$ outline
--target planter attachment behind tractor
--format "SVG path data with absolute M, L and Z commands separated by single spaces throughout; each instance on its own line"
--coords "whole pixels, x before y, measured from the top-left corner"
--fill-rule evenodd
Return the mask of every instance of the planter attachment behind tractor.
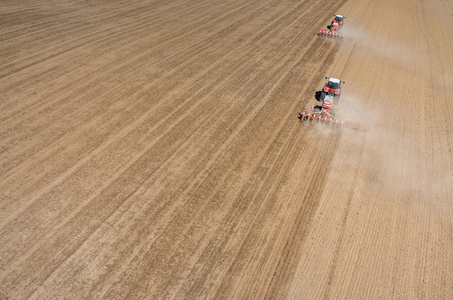
M 323 37 L 334 39 L 340 39 L 338 40 L 344 39 L 344 35 L 337 32 L 331 31 L 330 30 L 321 28 L 318 33 L 318 36 Z
M 329 110 L 322 108 L 306 105 L 303 109 L 299 116 L 300 121 L 308 121 L 313 122 L 322 123 L 336 127 L 345 127 L 361 131 L 367 131 L 367 129 L 360 128 L 344 122 L 343 121 L 339 121 L 335 118 L 335 114 Z

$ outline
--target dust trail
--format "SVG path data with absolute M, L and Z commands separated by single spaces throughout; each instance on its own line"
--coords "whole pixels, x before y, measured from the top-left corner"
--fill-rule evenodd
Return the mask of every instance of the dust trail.
M 411 140 L 396 133 L 383 130 L 378 127 L 372 126 L 373 121 L 371 118 L 367 123 L 370 127 L 366 133 L 360 133 L 343 129 L 344 134 L 347 134 L 346 147 L 343 147 L 339 154 L 342 159 L 338 161 L 337 169 L 358 170 L 363 183 L 365 183 L 365 191 L 378 195 L 389 190 L 394 191 L 394 199 L 400 198 L 404 195 L 409 195 L 420 198 L 425 193 L 424 188 L 428 185 L 422 172 L 424 168 L 423 156 L 412 143 Z M 360 152 L 355 151 L 360 148 Z
M 445 170 L 438 170 L 429 165 L 433 154 L 423 147 L 417 137 L 405 134 L 399 127 L 392 128 L 387 125 L 393 122 L 386 112 L 379 110 L 379 106 L 374 105 L 372 110 L 366 102 L 358 97 L 345 94 L 341 96 L 339 104 L 334 106 L 331 111 L 335 111 L 335 117 L 339 120 L 357 127 L 369 129 L 364 133 L 343 127 L 335 129 L 328 125 L 315 123 L 309 124 L 317 137 L 324 138 L 338 134 L 344 134 L 348 137 L 343 140 L 348 146 L 340 148 L 338 155 L 343 158 L 331 167 L 339 170 L 350 169 L 359 169 L 361 173 L 366 179 L 366 190 L 376 194 L 391 190 L 394 191 L 394 199 L 410 198 L 419 199 L 446 199 L 448 187 L 453 185 L 453 174 Z M 360 154 L 354 149 L 363 148 Z
M 448 198 L 448 191 L 453 183 L 453 174 L 445 169 L 437 169 L 431 165 L 433 161 L 442 161 L 435 156 L 443 154 L 429 152 L 430 150 L 422 145 L 423 141 L 417 136 L 408 134 L 400 127 L 396 126 L 399 122 L 393 114 L 380 110 L 379 102 L 391 102 L 392 94 L 375 95 L 376 99 L 362 99 L 344 92 L 338 105 L 333 107 L 337 119 L 355 126 L 369 129 L 365 134 L 356 133 L 343 127 L 341 131 L 348 136 L 343 140 L 350 145 L 341 150 L 348 152 L 339 154 L 344 160 L 338 163 L 338 168 L 359 168 L 367 180 L 367 190 L 379 193 L 385 190 L 395 191 L 395 198 L 406 198 L 410 195 L 419 199 L 427 198 L 440 199 Z M 449 69 L 440 74 L 433 74 L 430 64 L 424 61 L 430 55 L 426 44 L 416 39 L 423 38 L 415 36 L 411 39 L 400 39 L 398 32 L 391 36 L 381 36 L 375 32 L 370 32 L 365 29 L 346 24 L 341 31 L 348 38 L 343 42 L 350 47 L 353 42 L 356 51 L 367 59 L 392 66 L 399 70 L 403 69 L 414 74 L 418 74 L 416 79 L 423 83 L 422 77 L 426 76 L 428 82 L 433 77 L 437 85 L 450 89 L 453 85 L 453 72 Z M 363 147 L 362 155 L 358 156 L 350 155 L 355 147 Z M 324 136 L 327 130 L 318 125 L 316 131 Z
M 363 103 L 361 103 L 359 99 L 351 96 L 343 95 L 339 100 L 338 104 L 333 105 L 330 111 L 338 122 L 343 122 L 346 124 L 361 130 L 365 130 L 373 126 L 379 117 L 377 113 L 373 111 L 368 111 Z M 353 130 L 346 127 L 340 128 L 339 124 L 335 125 L 332 123 L 323 124 L 323 122 L 313 121 L 305 121 L 313 124 L 314 129 L 319 136 L 325 136 L 330 135 L 341 130 Z M 320 106 L 322 105 L 322 101 L 317 101 L 315 105 Z
M 344 157 L 355 161 L 348 162 L 353 167 L 359 160 L 362 164 L 360 167 L 368 179 L 368 189 L 378 192 L 381 188 L 394 190 L 400 196 L 412 194 L 421 197 L 447 198 L 445 186 L 451 186 L 453 181 L 452 174 L 444 169 L 438 171 L 429 164 L 436 160 L 434 156 L 442 154 L 428 153 L 427 149 L 421 146 L 422 142 L 418 136 L 408 135 L 401 127 L 388 125 L 398 122 L 392 114 L 379 110 L 380 106 L 375 104 L 382 101 L 391 102 L 392 95 L 375 95 L 376 99 L 364 99 L 344 93 L 339 104 L 335 109 L 337 118 L 346 122 L 365 127 L 369 130 L 364 135 L 348 134 L 348 141 L 352 147 L 364 146 L 363 157 L 352 158 L 345 153 Z M 369 32 L 361 28 L 346 24 L 343 28 L 343 34 L 353 40 L 357 53 L 364 53 L 364 58 L 370 59 L 390 65 L 400 70 L 403 69 L 422 77 L 426 75 L 427 81 L 433 76 L 433 72 L 429 64 L 423 61 L 429 54 L 426 43 L 419 43 L 413 39 L 398 39 L 398 34 L 387 37 L 381 36 L 374 32 Z M 434 77 L 437 85 L 449 88 L 453 85 L 453 73 L 450 69 Z M 347 39 L 345 43 L 352 43 Z
M 345 41 L 350 42 L 357 42 L 361 41 L 364 34 L 363 32 L 364 30 L 363 28 L 354 26 L 355 25 L 347 24 L 342 27 L 341 32 L 345 37 Z
M 347 95 L 343 95 L 336 110 L 337 119 L 368 129 L 366 133 L 360 134 L 346 129 L 342 129 L 347 135 L 348 146 L 343 148 L 344 153 L 340 153 L 342 160 L 337 168 L 359 168 L 367 183 L 366 190 L 378 194 L 385 190 L 395 191 L 394 198 L 407 198 L 414 197 L 418 199 L 446 199 L 448 188 L 453 186 L 453 174 L 445 169 L 437 169 L 430 164 L 433 159 L 432 155 L 441 155 L 441 153 L 430 153 L 420 142 L 417 136 L 409 135 L 396 126 L 394 130 L 387 125 L 392 122 L 384 111 L 380 111 L 378 106 L 373 106 L 372 110 L 358 97 Z M 360 156 L 351 155 L 354 148 L 363 147 Z
M 367 55 L 371 55 L 383 61 L 406 69 L 413 70 L 416 68 L 420 68 L 420 59 L 427 57 L 429 52 L 426 44 L 420 43 L 416 43 L 416 38 L 403 40 L 402 38 L 385 36 L 378 35 L 376 32 L 371 32 L 364 29 L 347 24 L 342 29 L 347 41 L 355 43 L 356 47 L 365 48 Z
M 365 103 L 358 98 L 353 96 L 349 95 L 343 93 L 337 105 L 333 106 L 332 110 L 334 111 L 338 120 L 362 128 L 367 129 L 371 127 L 378 121 L 380 116 L 378 112 L 367 109 Z
M 451 187 L 452 181 L 452 174 L 444 168 L 437 168 L 430 163 L 434 161 L 433 156 L 442 155 L 441 153 L 429 153 L 419 144 L 417 140 L 395 131 L 377 129 L 367 132 L 364 145 L 366 155 L 364 158 L 365 166 L 363 169 L 365 173 L 372 180 L 368 180 L 368 188 L 375 192 L 381 189 L 391 190 L 395 191 L 395 198 L 406 198 L 410 195 L 419 199 L 433 200 L 438 199 L 446 200 L 452 195 L 448 195 L 448 187 Z

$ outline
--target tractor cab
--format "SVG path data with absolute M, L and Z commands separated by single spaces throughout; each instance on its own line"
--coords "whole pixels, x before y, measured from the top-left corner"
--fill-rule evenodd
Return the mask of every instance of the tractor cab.
M 344 19 L 345 17 L 341 15 L 335 15 L 335 17 L 333 21 L 332 22 L 336 21 L 339 25 L 340 26 L 342 26 L 344 23 Z
M 323 92 L 327 94 L 331 93 L 335 96 L 340 96 L 341 92 L 341 83 L 345 83 L 340 80 L 341 79 L 333 78 L 329 78 L 323 89 Z M 328 78 L 326 77 L 325 77 L 326 79 Z
M 337 89 L 341 89 L 341 81 L 338 79 L 334 78 L 330 78 L 327 84 L 327 87 L 330 89 L 336 90 Z

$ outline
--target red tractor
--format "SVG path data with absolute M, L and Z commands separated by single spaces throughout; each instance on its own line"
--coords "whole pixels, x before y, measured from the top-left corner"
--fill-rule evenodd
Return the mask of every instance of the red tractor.
M 331 26 L 331 31 L 333 26 L 334 28 L 334 24 L 336 24 L 335 27 L 335 32 L 337 28 L 341 28 L 344 24 L 344 19 L 347 18 L 341 15 L 335 15 L 335 17 L 333 21 L 332 19 Z
M 322 92 L 321 93 L 321 99 L 327 94 L 331 94 L 336 98 L 337 98 L 335 102 L 337 103 L 338 102 L 341 95 L 341 83 L 345 84 L 345 82 L 335 78 L 330 78 L 326 77 L 324 78 L 329 80 L 328 81 L 323 88 Z

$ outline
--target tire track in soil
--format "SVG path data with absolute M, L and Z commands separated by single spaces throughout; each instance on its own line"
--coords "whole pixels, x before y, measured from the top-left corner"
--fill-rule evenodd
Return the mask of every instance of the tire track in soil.
M 340 232 L 338 240 L 336 244 L 333 256 L 333 260 L 329 270 L 327 279 L 326 288 L 324 292 L 323 299 L 330 299 L 331 297 L 332 282 L 334 278 L 340 253 L 341 248 L 342 250 L 344 237 L 346 233 L 346 227 L 350 210 L 352 199 L 354 198 L 355 190 L 351 189 L 347 197 L 347 201 L 344 209 L 344 213 L 341 221 Z M 355 173 L 353 176 L 354 180 L 351 182 L 358 182 L 358 177 L 359 169 L 355 169 Z M 359 152 L 358 157 L 362 157 L 364 145 L 364 143 L 360 143 L 360 148 Z
M 42 148 L 41 153 L 47 157 L 54 159 L 54 155 L 58 154 L 57 153 L 62 151 L 63 150 L 59 148 L 59 144 L 56 144 L 55 147 L 54 154 L 47 148 L 46 148 L 41 145 L 38 145 L 40 146 L 35 148 L 40 149 Z M 93 123 L 96 124 L 100 122 L 96 119 L 92 120 L 91 123 L 86 122 L 90 120 L 92 115 L 97 115 L 100 113 L 96 111 L 94 111 L 88 116 L 84 119 L 80 121 L 80 124 L 86 123 L 83 127 L 90 128 L 97 125 L 90 124 Z M 56 138 L 58 138 L 62 140 L 71 138 L 67 136 L 70 134 L 65 132 L 67 131 L 63 131 L 61 136 L 56 136 Z M 181 65 L 176 69 L 170 69 L 171 73 L 169 74 L 177 74 L 178 69 L 182 69 L 186 66 L 185 65 Z M 139 107 L 143 106 L 143 102 L 144 102 L 148 99 L 141 99 L 141 97 L 138 98 L 140 98 L 139 102 L 135 104 L 135 107 Z M 166 90 L 160 89 L 158 93 L 163 94 L 164 94 L 168 91 L 170 91 L 172 87 L 170 87 Z M 164 102 L 168 101 L 168 97 L 161 100 L 160 99 L 159 104 L 166 103 Z M 29 156 L 33 153 L 27 152 L 23 155 L 24 159 Z M 82 137 L 73 137 L 72 139 L 76 140 L 82 138 L 85 133 L 83 132 L 81 133 Z M 214 69 L 216 66 L 221 64 L 221 60 L 220 62 L 215 62 L 215 63 L 211 69 Z M 135 112 L 132 109 L 130 115 L 135 116 L 137 116 L 137 112 Z M 113 131 L 113 129 L 105 128 L 104 131 L 108 132 Z M 47 139 L 40 139 L 47 143 L 50 141 Z M 124 122 L 123 120 L 124 118 L 124 113 L 121 117 L 123 117 L 119 120 Z M 193 54 L 190 55 L 192 55 L 191 60 L 187 59 L 186 62 L 192 60 L 193 58 Z M 198 55 L 203 55 L 203 52 L 199 53 L 195 53 Z M 76 132 L 71 134 L 74 135 L 79 134 L 77 131 Z M 159 85 L 159 83 L 150 83 L 154 85 Z M 10 179 L 15 181 L 18 179 L 16 178 L 15 178 Z M 190 86 L 190 82 L 185 85 Z M 34 177 L 33 177 L 35 181 L 38 178 Z M 129 126 L 133 126 L 134 122 L 131 122 L 133 123 Z M 115 107 L 115 111 L 119 108 Z M 22 178 L 18 180 L 24 180 L 24 178 Z M 138 93 L 143 94 L 143 91 Z M 112 126 L 116 125 L 119 126 L 117 124 L 113 124 Z M 117 120 L 119 118 L 120 116 L 117 116 Z M 10 170 L 13 167 L 9 167 Z M 15 169 L 17 172 L 17 167 Z M 158 99 L 161 97 L 157 97 Z M 102 141 L 99 142 L 102 143 Z M 33 185 L 36 186 L 36 184 Z M 206 48 L 208 47 L 203 47 Z M 86 148 L 81 148 L 84 149 Z
M 15 68 L 8 73 L 0 74 L 0 79 L 21 71 L 25 69 L 81 47 L 88 45 L 89 43 L 96 42 L 100 39 L 109 39 L 122 36 L 126 33 L 132 34 L 153 24 L 164 21 L 164 17 L 158 18 L 152 18 L 148 15 L 130 21 L 120 27 L 111 27 L 97 31 L 88 34 L 84 34 L 87 30 L 92 28 L 96 23 L 105 23 L 112 19 L 123 18 L 131 14 L 136 16 L 137 12 L 141 14 L 152 9 L 145 9 L 141 6 L 137 8 L 132 8 L 127 5 L 127 11 L 113 16 L 108 16 L 103 20 L 99 19 L 100 15 L 96 14 L 92 17 L 95 21 L 84 18 L 83 23 L 78 20 L 71 23 L 66 21 L 64 25 L 55 26 L 59 32 L 47 33 L 52 28 L 45 28 L 43 35 L 44 38 L 39 39 L 40 37 L 35 30 L 31 33 L 33 38 L 38 44 L 43 44 L 57 40 L 59 44 L 52 47 L 47 47 L 41 51 L 33 51 L 33 54 L 18 61 L 8 62 L 9 64 L 0 66 L 4 69 L 11 67 Z M 181 15 L 189 12 L 203 9 L 194 4 L 190 6 L 185 10 L 179 11 Z M 81 41 L 82 42 L 63 50 L 60 49 L 67 44 Z M 31 60 L 29 64 L 18 67 L 18 63 L 25 60 Z M 79 32 L 83 35 L 77 38 L 72 38 L 66 41 L 66 37 L 77 36 Z M 152 11 L 154 14 L 161 15 L 163 11 Z M 20 35 L 20 42 L 22 45 L 24 36 Z M 31 41 L 25 42 L 33 48 Z M 2 41 L 12 43 L 7 39 L 1 39 Z M 202 20 L 197 23 L 203 24 Z M 184 1 L 181 6 L 185 6 Z M 140 22 L 140 26 L 136 25 Z M 134 40 L 130 36 L 129 39 Z M 88 37 L 89 41 L 85 41 Z M 48 55 L 50 51 L 52 54 Z M 40 55 L 47 55 L 43 57 Z M 111 15 L 110 11 L 108 14 Z
M 260 267 L 267 264 L 267 257 L 262 258 L 262 264 L 257 266 L 255 265 L 257 270 L 253 272 L 253 276 L 261 279 L 259 281 L 255 278 L 255 281 L 248 281 L 248 286 L 244 292 L 239 293 L 240 297 L 244 297 L 244 293 L 247 297 L 256 298 L 260 298 L 264 297 L 263 291 L 267 291 L 267 284 L 264 284 L 270 280 L 270 279 L 265 280 L 261 281 L 262 272 L 260 271 Z M 229 284 L 222 282 L 221 287 L 216 293 L 213 297 L 216 298 L 220 297 L 222 295 L 231 295 L 232 291 L 228 292 L 225 291 L 231 290 L 234 285 L 235 284 L 231 284 L 232 279 L 231 278 L 232 275 L 225 275 L 223 281 L 230 282 Z M 232 265 L 227 273 L 239 273 L 243 274 L 248 272 L 250 272 L 246 270 L 249 268 L 244 268 L 244 263 L 238 262 L 233 263 L 239 266 L 240 271 L 237 270 L 238 266 L 234 266 L 235 271 L 232 271 L 233 267 Z M 311 85 L 311 90 L 315 90 L 315 89 L 319 83 L 319 79 L 315 78 Z M 310 144 L 308 141 L 314 137 L 309 137 L 311 138 L 306 138 L 302 141 L 296 141 L 295 144 L 300 143 L 304 145 Z M 294 115 L 293 117 L 290 117 L 290 121 L 285 124 L 284 128 L 292 128 Z M 241 244 L 241 248 L 248 248 L 247 252 L 251 249 L 261 249 L 261 247 L 245 246 Z M 235 260 L 239 260 L 239 256 L 243 256 L 242 260 L 247 260 L 248 258 L 246 255 L 244 259 L 244 253 L 241 253 L 241 255 L 237 254 Z M 266 218 L 262 218 L 255 221 L 259 224 L 265 222 Z M 316 157 L 318 153 L 311 155 L 306 153 L 303 155 L 307 155 L 307 157 Z M 285 272 L 290 274 L 293 272 L 290 268 L 286 268 Z M 305 214 L 306 212 L 308 217 L 311 215 L 310 210 L 304 210 Z M 249 243 L 245 237 L 242 243 L 245 244 Z M 234 295 L 238 295 L 237 289 L 239 289 L 239 286 L 234 291 Z M 317 177 L 310 177 L 306 180 L 309 181 Z M 310 161 L 305 161 L 304 164 L 310 165 Z M 311 191 L 316 190 L 316 188 L 313 189 L 311 185 L 307 185 L 311 188 Z M 299 197 L 305 199 L 306 199 L 307 195 L 304 195 Z M 251 257 L 247 265 L 253 261 Z M 250 230 L 247 236 L 250 237 L 251 233 Z M 267 192 L 267 189 L 263 187 L 262 189 Z M 325 71 L 314 72 L 317 73 L 321 73 L 326 71 Z M 297 178 L 305 178 L 301 174 L 301 176 Z M 281 288 L 281 294 L 283 294 L 283 288 Z M 307 171 L 312 174 L 316 172 Z M 326 165 L 328 165 L 328 159 L 324 160 L 327 161 Z M 312 193 L 307 197 L 311 198 Z M 241 282 L 236 281 L 236 285 Z M 300 128 L 293 129 L 296 130 L 300 130 Z M 260 210 L 264 205 L 262 203 Z M 200 276 L 200 278 L 205 278 L 204 276 Z M 205 275 L 210 274 L 208 271 Z M 327 62 L 324 67 L 329 64 Z M 216 257 L 213 261 L 217 261 Z M 283 171 L 286 168 L 282 167 Z M 259 189 L 261 194 L 261 187 L 260 189 Z M 226 288 L 222 286 L 228 286 Z M 258 293 L 259 297 L 256 296 Z M 284 243 L 287 241 L 285 239 Z M 305 151 L 301 151 L 302 153 Z M 242 277 L 244 276 L 246 275 L 242 275 Z M 320 160 L 323 161 L 324 159 Z M 255 254 L 251 255 L 254 256 Z M 291 277 L 291 275 L 288 276 Z M 225 279 L 228 278 L 228 280 Z M 293 176 L 296 177 L 298 176 Z M 261 225 L 256 225 L 259 226 Z
M 317 174 L 307 187 L 307 194 L 303 198 L 307 203 L 306 207 L 302 207 L 297 214 L 296 222 L 292 228 L 280 260 L 272 277 L 272 281 L 268 288 L 264 298 L 279 298 L 287 295 L 293 276 L 300 258 L 300 251 L 303 244 L 305 243 L 306 237 L 312 226 L 312 222 L 320 202 L 319 198 L 325 186 L 327 172 L 324 171 L 329 168 L 332 162 L 331 158 L 337 147 L 341 137 L 337 136 L 321 147 L 325 152 L 325 156 L 315 157 L 318 163 L 317 167 L 312 174 Z
M 177 31 L 171 32 L 162 37 L 161 38 L 157 32 L 155 36 L 151 36 L 147 33 L 142 33 L 147 26 L 150 26 L 150 21 L 141 23 L 140 26 L 133 26 L 133 23 L 129 29 L 116 30 L 120 32 L 113 35 L 111 34 L 106 38 L 94 40 L 96 47 L 109 48 L 113 44 L 117 46 L 113 49 L 117 52 L 122 51 L 121 48 L 130 49 L 131 47 L 130 43 L 138 43 L 145 38 L 151 40 L 145 44 L 139 44 L 139 46 L 148 48 L 147 51 L 131 61 L 131 56 L 123 55 L 120 60 L 115 63 L 115 69 L 108 65 L 107 65 L 101 70 L 96 70 L 91 74 L 102 74 L 97 77 L 103 76 L 102 73 L 112 72 L 116 69 L 116 73 L 120 71 L 119 66 L 122 66 L 125 70 L 130 69 L 133 67 L 135 72 L 137 70 L 136 66 L 131 66 L 135 63 L 139 64 L 144 57 L 154 56 L 163 50 L 158 49 L 174 48 L 178 38 L 183 40 L 192 34 L 202 32 L 203 28 L 208 28 L 210 24 L 203 21 L 206 19 L 196 19 L 194 23 L 185 26 L 189 28 L 191 34 L 185 33 L 180 33 L 183 29 L 182 27 Z M 79 90 L 82 92 L 76 93 L 71 90 L 72 86 L 80 82 L 86 85 L 85 81 L 87 76 L 86 72 L 86 68 L 82 69 L 84 72 L 78 82 L 71 82 L 68 86 L 64 86 L 59 89 L 64 90 L 68 90 L 77 95 L 86 90 L 83 87 Z M 89 53 L 82 53 L 75 59 L 86 61 L 89 57 L 93 63 L 100 55 L 105 55 L 105 50 L 100 53 L 95 52 Z M 232 15 L 239 10 L 239 7 L 237 10 L 231 11 L 220 17 L 212 19 L 207 18 L 210 22 L 215 24 L 215 22 Z M 36 105 L 32 107 L 28 106 L 27 109 L 36 116 L 38 116 L 44 113 L 43 111 L 37 111 Z M 59 103 L 63 102 L 61 100 L 50 102 L 46 100 L 46 107 L 51 107 L 55 110 L 55 102 Z M 134 81 L 136 78 L 132 75 L 132 79 L 126 78 L 128 80 L 117 82 L 124 85 Z M 72 79 L 73 75 L 70 70 L 65 70 L 65 74 L 64 77 L 68 77 Z M 73 105 L 71 99 L 66 98 L 64 102 L 66 106 Z M 190 49 L 190 47 L 195 47 L 193 41 L 188 47 L 184 47 L 180 52 L 181 53 L 185 50 Z M 23 114 L 20 116 L 24 117 L 22 107 L 18 107 L 15 112 Z M 28 75 L 32 78 L 40 77 L 36 74 L 41 74 L 44 72 L 39 70 L 39 73 Z M 19 88 L 19 84 L 17 83 L 9 85 L 15 89 Z M 17 120 L 17 116 L 11 120 L 7 120 L 9 125 L 13 121 Z M 198 6 L 191 5 L 191 9 L 196 11 Z M 190 13 L 185 11 L 178 11 L 179 14 Z M 242 5 L 240 9 L 244 9 L 247 5 Z M 85 42 L 83 46 L 87 46 L 90 42 Z M 155 20 L 152 18 L 151 24 L 154 24 Z M 157 60 L 158 63 L 162 64 L 162 60 Z M 86 62 L 83 66 L 90 64 L 90 62 Z M 74 65 L 71 65 L 71 70 L 75 68 Z M 143 19 L 150 19 L 149 15 Z M 118 42 L 121 46 L 119 51 L 118 47 Z M 196 42 L 201 43 L 200 39 L 195 41 Z M 211 34 L 208 36 L 214 36 L 217 34 Z M 53 80 L 56 78 L 50 78 L 47 80 Z M 123 35 L 128 34 L 126 38 Z M 55 95 L 49 95 L 55 98 Z M 115 37 L 114 41 L 111 37 Z M 77 69 L 81 69 L 81 67 L 77 67 Z M 11 77 L 8 81 L 12 81 Z M 124 73 L 124 70 L 119 73 Z M 167 44 L 171 42 L 174 44 Z M 250 2 L 248 5 L 252 5 Z M 98 43 L 103 42 L 103 44 Z
M 156 33 L 156 38 L 140 47 L 144 47 L 153 46 L 145 52 L 135 57 L 134 56 L 131 62 L 131 57 L 124 56 L 120 62 L 117 61 L 114 68 L 105 68 L 100 71 L 102 72 L 113 72 L 122 74 L 125 70 L 129 70 L 133 68 L 135 73 L 137 70 L 134 65 L 138 65 L 145 57 L 155 55 L 162 51 L 162 49 L 175 47 L 174 43 L 183 43 L 183 41 L 177 41 L 187 38 L 188 33 L 183 34 L 177 31 L 160 39 Z M 149 24 L 145 23 L 145 25 L 141 24 L 138 28 L 131 26 L 131 29 L 125 30 L 121 30 L 121 32 L 115 35 L 115 39 L 113 41 L 111 35 L 103 39 L 102 40 L 103 44 L 97 44 L 101 41 L 96 39 L 97 47 L 105 48 L 110 44 L 116 44 L 121 41 L 122 48 L 130 48 L 128 40 L 135 40 L 138 38 L 134 35 L 141 32 Z M 190 49 L 204 45 L 203 47 L 208 50 L 210 46 L 213 46 L 206 42 L 211 40 L 211 38 L 221 34 L 223 32 L 219 31 L 206 37 L 205 36 L 189 44 L 171 57 L 167 57 L 164 61 L 158 59 L 154 65 L 148 65 L 145 67 L 160 68 L 160 65 L 164 65 L 165 61 L 174 61 L 176 56 L 185 51 L 191 53 Z M 210 24 L 204 24 L 202 21 L 196 20 L 196 24 L 190 24 L 190 32 L 192 34 L 196 33 L 200 34 Z M 38 117 L 44 113 L 48 114 L 48 112 L 42 109 L 37 111 L 38 107 L 34 106 L 28 109 L 33 115 L 34 117 Z M 51 102 L 46 102 L 45 108 L 51 107 L 55 110 L 56 102 L 63 102 L 59 100 Z M 65 106 L 74 106 L 75 104 L 71 102 L 69 98 L 64 98 Z M 1 120 L 10 124 L 19 118 L 16 116 L 12 116 L 15 118 Z M 136 79 L 132 78 L 125 82 L 123 81 L 117 83 L 128 84 Z M 87 74 L 84 74 L 82 78 L 79 79 L 80 82 L 86 81 Z M 69 91 L 73 94 L 79 94 L 86 88 L 83 87 L 76 93 Z M 221 18 L 225 18 L 238 10 L 234 10 Z M 88 58 L 83 52 L 80 58 L 85 60 Z M 69 84 L 71 85 L 61 87 L 61 91 L 66 89 L 74 83 Z M 89 75 L 100 73 L 99 70 L 95 70 Z M 124 34 L 132 35 L 132 37 L 124 38 Z M 183 57 L 178 60 L 183 61 L 187 60 L 187 58 Z M 69 77 L 73 73 L 67 71 L 68 75 L 64 76 Z M 139 39 L 148 35 L 143 34 L 139 36 Z M 253 15 L 253 11 L 249 13 L 248 17 Z M 99 75 L 93 79 L 97 79 L 103 75 Z M 219 18 L 210 21 L 213 22 L 219 20 Z M 22 113 L 20 108 L 17 111 Z M 240 8 L 245 9 L 245 5 Z M 17 88 L 17 84 L 14 84 L 15 88 Z M 103 93 L 97 95 L 103 96 Z M 191 27 L 195 25 L 195 29 Z M 126 39 L 126 43 L 122 41 Z M 32 76 L 36 78 L 36 74 Z M 21 115 L 21 117 L 25 117 L 25 115 Z M 29 119 L 31 116 L 27 116 Z
M 211 262 L 208 266 L 204 265 L 200 266 L 204 272 L 201 274 L 192 269 L 191 273 L 200 283 L 195 282 L 190 286 L 189 294 L 193 293 L 193 291 L 200 288 L 194 288 L 202 284 L 201 282 L 206 281 L 208 277 L 212 276 L 213 269 L 221 254 L 218 252 L 213 252 L 213 249 L 225 249 L 225 243 L 229 244 L 230 242 L 228 238 L 222 240 L 220 246 L 218 239 L 219 236 L 225 235 L 224 231 L 229 232 L 224 228 L 233 228 L 239 225 L 244 217 L 242 215 L 239 220 L 226 222 L 218 228 L 218 233 L 214 234 L 216 237 L 216 243 L 205 247 L 203 251 L 207 254 L 203 254 L 198 261 L 205 261 L 207 260 Z M 225 219 L 231 220 L 239 211 L 243 211 L 245 209 L 250 210 L 250 206 L 245 206 L 246 201 L 242 200 L 245 198 L 251 198 L 256 202 L 256 194 L 268 194 L 273 182 L 275 179 L 268 179 L 275 177 L 280 177 L 278 168 L 275 172 L 269 171 L 263 180 L 264 183 L 255 188 L 250 187 L 247 189 L 243 189 L 245 196 L 238 196 L 236 201 L 239 201 L 231 207 L 239 207 L 239 209 L 235 209 L 231 211 L 231 217 Z M 286 130 L 292 132 L 295 130 L 291 123 L 294 125 L 294 116 L 289 115 L 287 118 L 285 124 L 278 135 L 279 137 L 283 132 L 285 127 L 292 128 L 292 130 Z M 259 169 L 263 164 L 262 160 L 266 160 L 270 159 L 265 157 L 260 160 L 260 163 L 255 168 Z M 256 209 L 262 210 L 265 205 L 265 202 L 259 205 Z M 279 154 L 275 154 L 274 160 L 282 159 Z M 163 291 L 167 290 L 168 287 L 165 286 L 159 290 Z M 286 156 L 282 154 L 284 162 L 288 160 Z M 253 217 L 253 222 L 258 222 L 260 221 L 255 219 L 258 217 Z M 294 149 L 294 142 L 292 142 L 290 147 Z M 258 214 L 254 212 L 249 214 L 254 216 Z M 210 259 L 201 258 L 209 255 Z M 214 298 L 218 298 L 219 294 L 217 292 Z M 177 274 L 173 274 L 170 278 L 173 278 Z M 245 243 L 246 238 L 240 242 Z M 278 163 L 274 162 L 272 166 L 276 165 Z M 319 79 L 315 79 L 316 83 Z M 268 180 L 270 184 L 266 184 Z M 235 261 L 238 259 L 236 255 Z M 182 294 L 180 290 L 178 294 Z M 264 163 L 266 166 L 268 163 Z M 257 173 L 256 171 L 251 173 Z M 243 249 L 243 246 L 239 247 Z M 204 298 L 207 295 L 203 295 Z M 271 174 L 275 173 L 275 175 Z
M 208 49 L 208 47 L 203 47 L 206 49 Z M 173 69 L 172 72 L 175 72 Z M 18 131 L 20 130 L 16 130 L 14 131 Z M 186 58 L 185 60 L 187 60 Z M 224 39 L 224 38 L 223 37 L 223 39 Z M 193 47 L 193 46 L 192 45 L 192 47 Z M 192 53 L 192 55 L 193 55 L 193 54 Z M 161 61 L 161 63 L 162 63 L 162 62 Z
M 159 289 L 162 290 L 167 290 L 167 288 L 161 288 L 163 289 Z M 203 276 L 200 277 L 203 278 Z M 170 275 L 170 277 L 171 277 L 171 276 Z
M 94 207 L 92 207 L 88 209 L 84 208 L 87 210 L 99 211 L 100 209 L 98 205 L 96 203 L 96 207 L 92 208 Z M 81 225 L 87 222 L 80 222 L 81 226 L 83 226 Z M 49 237 L 45 238 L 42 240 L 47 240 Z M 138 163 L 138 165 L 140 165 L 143 163 Z M 181 130 L 177 130 L 177 129 L 174 131 L 179 131 Z M 139 158 L 142 160 L 142 157 Z M 181 127 L 183 126 L 178 126 Z M 114 179 L 116 179 L 115 177 Z M 22 223 L 21 221 L 20 223 Z M 170 156 L 171 158 L 171 155 Z M 91 206 L 91 203 L 90 204 Z
M 168 159 L 167 160 L 167 161 L 171 159 L 170 158 Z M 172 156 L 173 156 L 173 155 L 172 154 Z M 126 200 L 127 200 L 127 199 L 126 198 Z
M 241 251 L 253 251 L 248 260 L 246 265 L 237 277 L 235 284 L 230 283 L 226 290 L 230 289 L 232 292 L 225 292 L 225 288 L 219 289 L 215 297 L 229 298 L 231 294 L 235 297 L 257 298 L 282 297 L 287 294 L 287 280 L 292 277 L 294 264 L 292 260 L 297 261 L 299 248 L 305 241 L 306 234 L 311 226 L 311 222 L 319 204 L 317 199 L 325 178 L 320 173 L 315 173 L 321 176 L 305 176 L 298 177 L 306 183 L 308 188 L 295 192 L 292 201 L 301 201 L 300 206 L 292 203 L 285 203 L 285 217 L 294 221 L 284 224 L 292 228 L 289 230 L 275 229 L 270 242 L 264 246 L 267 254 L 257 254 L 252 249 L 262 249 L 257 245 L 253 245 L 253 237 L 260 226 L 272 227 L 267 225 L 265 216 L 254 221 L 254 229 L 249 231 L 241 247 Z M 312 153 L 308 147 L 302 153 L 308 157 L 303 162 L 306 173 L 313 174 L 326 166 L 326 164 L 318 164 L 316 153 Z M 324 148 L 324 152 L 327 157 L 330 153 L 329 145 L 335 145 L 330 138 L 328 144 L 320 146 Z M 270 286 L 278 275 L 283 284 L 277 284 L 277 288 Z M 312 137 L 304 137 L 298 143 L 309 144 Z M 238 252 L 235 261 L 235 266 L 242 259 L 243 253 Z M 273 254 L 277 254 L 278 258 L 269 263 L 268 260 Z M 260 209 L 270 210 L 269 205 L 262 204 Z M 260 239 L 265 243 L 268 237 L 264 236 Z M 254 280 L 247 280 L 249 275 Z M 292 164 L 289 158 L 286 163 Z M 273 245 L 284 245 L 284 248 Z M 224 282 L 229 277 L 225 276 Z M 292 211 L 298 211 L 295 215 Z M 286 265 L 283 269 L 281 264 Z

